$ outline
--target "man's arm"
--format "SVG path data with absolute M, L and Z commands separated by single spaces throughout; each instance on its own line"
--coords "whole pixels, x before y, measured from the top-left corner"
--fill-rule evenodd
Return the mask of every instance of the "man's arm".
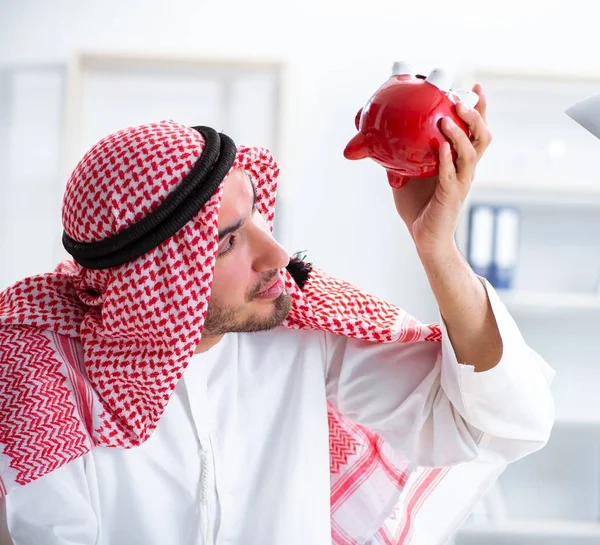
M 449 142 L 444 142 L 439 148 L 439 176 L 427 179 L 413 179 L 399 189 L 393 190 L 396 209 L 407 226 L 427 275 L 458 360 L 475 366 L 475 371 L 487 371 L 497 365 L 502 355 L 502 342 L 485 289 L 458 251 L 454 238 L 461 210 L 475 176 L 475 167 L 491 141 L 491 135 L 486 124 L 486 101 L 481 85 L 476 85 L 473 90 L 480 97 L 476 109 L 468 109 L 462 102 L 456 105 L 457 112 L 469 129 L 469 136 L 449 118 L 443 118 L 441 128 Z M 389 173 L 391 185 L 395 187 L 393 173 Z M 455 161 L 452 155 L 452 148 L 457 156 Z
M 500 361 L 503 349 L 501 336 L 484 286 L 466 262 L 456 247 L 452 245 L 445 254 L 429 255 L 422 255 L 421 259 L 455 353 L 458 362 L 472 364 L 477 372 L 486 371 L 496 366 Z
M 543 447 L 547 441 L 554 421 L 554 405 L 549 384 L 554 374 L 546 362 L 527 345 L 512 317 L 491 285 L 474 277 L 483 287 L 501 338 L 502 352 L 498 365 L 484 372 L 474 372 L 474 367 L 483 367 L 476 359 L 465 362 L 458 359 L 445 323 L 441 324 L 441 342 L 422 341 L 409 343 L 374 343 L 332 335 L 326 335 L 327 387 L 328 399 L 348 418 L 378 433 L 398 452 L 417 465 L 433 467 L 449 466 L 473 460 L 485 451 L 495 453 L 507 464 Z

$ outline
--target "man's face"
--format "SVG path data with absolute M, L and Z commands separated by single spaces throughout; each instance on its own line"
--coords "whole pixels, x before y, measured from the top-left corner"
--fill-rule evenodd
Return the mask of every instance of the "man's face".
M 284 293 L 280 270 L 289 263 L 289 255 L 273 238 L 263 217 L 255 210 L 256 190 L 248 175 L 240 169 L 234 169 L 225 180 L 218 221 L 219 241 L 210 301 L 203 334 L 207 336 L 216 336 L 231 332 L 251 332 L 271 329 L 280 325 L 289 313 L 291 306 L 291 297 Z

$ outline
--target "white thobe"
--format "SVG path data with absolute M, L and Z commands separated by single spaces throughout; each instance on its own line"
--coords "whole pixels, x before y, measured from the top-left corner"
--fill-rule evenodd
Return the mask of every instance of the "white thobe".
M 318 331 L 275 330 L 249 334 L 229 334 L 211 350 L 193 357 L 150 440 L 131 450 L 101 447 L 26 486 L 12 491 L 7 498 L 8 522 L 15 545 L 331 545 L 330 488 L 327 400 L 332 401 L 345 415 L 379 433 L 415 465 L 448 466 L 491 455 L 508 463 L 539 449 L 546 443 L 554 420 L 554 406 L 549 386 L 554 372 L 526 343 L 495 291 L 485 283 L 503 342 L 501 363 L 487 372 L 475 373 L 473 365 L 458 363 L 444 326 L 442 343 L 372 344 Z M 465 498 L 455 502 L 450 496 L 443 504 L 445 526 L 465 517 Z M 411 543 L 433 545 L 414 532 Z

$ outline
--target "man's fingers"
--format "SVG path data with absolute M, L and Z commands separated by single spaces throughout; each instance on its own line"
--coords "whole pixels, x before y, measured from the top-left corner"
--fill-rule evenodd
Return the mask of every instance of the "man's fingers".
M 460 178 L 462 173 L 469 169 L 473 171 L 478 159 L 478 154 L 470 140 L 463 130 L 454 123 L 450 118 L 447 117 L 442 120 L 442 129 L 444 133 L 449 139 L 453 147 L 457 154 L 457 159 L 456 164 L 458 177 Z M 467 176 L 469 183 L 472 176 Z
M 489 145 L 492 139 L 491 134 L 483 118 L 477 109 L 470 109 L 461 102 L 456 106 L 456 110 L 459 116 L 466 124 L 471 135 L 471 140 L 479 158 L 481 157 Z
M 439 149 L 439 178 L 440 182 L 444 187 L 444 189 L 448 190 L 450 185 L 456 180 L 456 169 L 453 162 L 450 144 L 447 142 L 443 142 Z
M 471 90 L 477 94 L 479 99 L 477 103 L 474 108 L 478 112 L 485 123 L 487 123 L 487 100 L 485 94 L 484 95 L 482 84 L 476 83 Z

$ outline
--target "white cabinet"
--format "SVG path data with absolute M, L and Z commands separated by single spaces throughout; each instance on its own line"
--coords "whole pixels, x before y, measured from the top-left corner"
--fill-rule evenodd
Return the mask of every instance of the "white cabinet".
M 478 204 L 516 207 L 520 218 L 517 264 L 511 289 L 498 291 L 528 342 L 557 372 L 553 387 L 556 403 L 557 421 L 548 445 L 540 451 L 510 465 L 455 538 L 455 545 L 600 545 L 600 169 L 594 166 L 600 159 L 600 142 L 564 114 L 567 106 L 592 94 L 600 93 L 600 81 L 593 78 L 518 77 L 514 75 L 480 75 L 475 79 L 483 83 L 489 102 L 489 125 L 495 138 L 484 160 L 466 207 Z M 464 214 L 458 242 L 466 252 L 468 214 Z

